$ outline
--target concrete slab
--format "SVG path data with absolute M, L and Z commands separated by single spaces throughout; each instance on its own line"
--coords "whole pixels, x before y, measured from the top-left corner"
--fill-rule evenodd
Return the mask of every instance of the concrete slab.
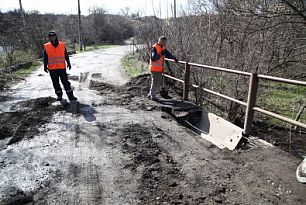
M 226 148 L 230 150 L 234 150 L 242 137 L 243 129 L 212 113 L 206 112 L 207 111 L 202 111 L 202 115 L 197 124 L 197 126 L 201 131 L 202 129 L 201 137 L 208 141 L 212 143 L 221 149 Z
M 200 133 L 201 137 L 217 146 L 222 149 L 227 148 L 230 150 L 234 150 L 242 137 L 243 129 L 212 113 L 210 113 L 196 105 L 192 103 L 185 101 L 171 99 L 158 101 L 160 102 L 162 108 L 166 108 L 178 119 L 182 120 L 199 133 Z
M 306 183 L 306 155 L 304 159 L 302 162 L 298 167 L 296 173 L 297 180 L 302 183 Z

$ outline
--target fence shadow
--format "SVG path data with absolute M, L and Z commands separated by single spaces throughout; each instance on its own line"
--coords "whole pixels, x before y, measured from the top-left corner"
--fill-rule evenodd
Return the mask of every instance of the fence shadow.
M 186 101 L 170 99 L 161 99 L 156 102 L 162 105 L 161 106 L 162 110 L 167 112 L 176 118 L 179 123 L 183 125 L 188 127 L 194 131 L 199 134 L 203 133 L 208 134 L 210 131 L 210 122 L 208 114 L 209 113 L 202 108 L 190 102 Z

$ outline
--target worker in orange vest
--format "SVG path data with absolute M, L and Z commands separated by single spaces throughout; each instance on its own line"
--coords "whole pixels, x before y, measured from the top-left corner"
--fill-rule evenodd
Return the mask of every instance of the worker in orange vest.
M 58 38 L 55 32 L 54 31 L 50 31 L 48 35 L 49 41 L 51 41 L 45 44 L 44 45 L 43 59 L 44 63 L 44 70 L 47 74 L 49 72 L 57 98 L 58 101 L 62 101 L 62 99 L 63 93 L 60 85 L 59 80 L 60 79 L 63 85 L 67 95 L 70 101 L 74 101 L 78 99 L 74 96 L 73 91 L 71 88 L 70 82 L 68 80 L 68 76 L 66 72 L 66 61 L 67 63 L 67 68 L 71 69 L 71 66 L 68 54 L 64 43 L 58 40 Z
M 165 70 L 164 67 L 165 62 L 165 58 L 173 59 L 177 62 L 178 62 L 177 58 L 169 52 L 166 48 L 167 39 L 165 36 L 161 36 L 158 41 L 158 43 L 154 44 L 151 49 L 150 61 L 150 65 L 149 68 L 151 73 L 152 79 L 151 84 L 150 91 L 147 97 L 153 100 L 159 100 L 156 96 L 156 92 L 160 90 L 159 89 L 162 83 L 163 74 Z

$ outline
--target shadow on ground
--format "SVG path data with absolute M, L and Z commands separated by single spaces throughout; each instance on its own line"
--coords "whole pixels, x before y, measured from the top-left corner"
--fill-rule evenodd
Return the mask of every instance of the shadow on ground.
M 87 122 L 92 122 L 96 121 L 96 118 L 94 114 L 96 113 L 96 110 L 89 105 L 81 103 L 77 101 L 74 101 L 69 103 L 67 102 L 63 102 L 64 109 L 68 112 L 74 114 L 80 114 L 84 117 Z

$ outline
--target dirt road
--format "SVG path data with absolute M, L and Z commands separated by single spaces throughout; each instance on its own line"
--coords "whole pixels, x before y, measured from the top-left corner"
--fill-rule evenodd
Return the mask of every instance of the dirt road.
M 118 47 L 78 54 L 71 58 L 72 65 L 71 80 L 80 104 L 78 111 L 68 107 L 63 107 L 54 101 L 54 96 L 49 77 L 40 70 L 34 73 L 24 81 L 13 87 L 1 103 L 0 126 L 0 204 L 95 204 L 114 205 L 137 204 L 295 204 L 306 204 L 306 187 L 296 181 L 294 172 L 300 161 L 273 147 L 254 141 L 243 149 L 233 151 L 221 150 L 200 138 L 178 123 L 173 117 L 162 111 L 159 104 L 147 100 L 143 96 L 148 90 L 149 77 L 144 75 L 128 83 L 120 65 L 120 60 L 129 49 L 128 47 Z

